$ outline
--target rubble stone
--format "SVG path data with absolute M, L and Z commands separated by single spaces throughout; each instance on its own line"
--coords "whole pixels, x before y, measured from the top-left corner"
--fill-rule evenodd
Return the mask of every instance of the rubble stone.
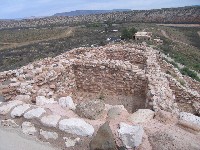
M 30 122 L 23 122 L 22 125 L 22 131 L 24 134 L 31 135 L 35 135 L 35 134 L 37 131 L 33 124 Z
M 142 139 L 144 131 L 142 127 L 140 126 L 132 126 L 121 122 L 120 125 L 120 129 L 118 130 L 119 134 L 120 137 L 124 145 L 125 146 L 127 147 L 125 148 L 133 148 L 137 147 L 142 143 Z
M 79 142 L 80 138 L 77 138 L 73 140 L 73 139 L 67 137 L 63 137 L 63 138 L 65 141 L 65 145 L 68 149 L 68 147 L 72 147 L 76 145 L 77 142 Z
M 7 114 L 12 108 L 23 103 L 22 101 L 11 101 L 6 104 L 0 107 L 0 114 L 3 115 Z
M 45 130 L 40 129 L 40 135 L 42 135 L 46 140 L 51 139 L 57 140 L 56 139 L 58 138 L 58 134 L 55 132 L 43 131 Z
M 117 150 L 117 146 L 116 146 L 114 138 L 111 130 L 109 124 L 109 122 L 104 123 L 101 127 L 100 125 L 100 127 L 97 132 L 97 133 L 91 141 L 90 144 L 90 150 Z
M 68 133 L 74 134 L 82 136 L 92 136 L 94 132 L 94 130 L 93 126 L 87 123 L 82 119 L 76 118 L 72 118 L 68 119 L 64 119 L 59 122 L 59 129 Z
M 84 117 L 89 119 L 93 119 L 94 120 L 98 118 L 101 113 L 102 113 L 105 108 L 105 103 L 104 105 L 103 101 L 99 100 L 89 100 L 91 101 L 83 102 L 77 105 L 76 110 L 76 112 L 79 116 Z
M 1 125 L 6 127 L 10 127 L 15 128 L 20 126 L 13 120 L 9 119 L 5 120 L 1 120 Z
M 69 96 L 65 97 L 61 97 L 59 100 L 59 105 L 61 105 L 63 107 L 67 107 L 71 109 L 71 110 L 75 110 L 76 108 L 76 107 L 71 97 Z
M 13 118 L 17 117 L 21 117 L 25 112 L 26 111 L 30 108 L 30 105 L 28 104 L 22 104 L 24 105 L 20 105 L 14 108 L 11 113 L 11 117 Z
M 149 109 L 140 109 L 134 113 L 130 116 L 130 121 L 134 123 L 138 123 L 147 122 L 151 120 L 152 119 L 153 119 L 155 112 Z
M 46 126 L 51 127 L 56 127 L 60 118 L 62 117 L 58 115 L 47 115 L 49 116 L 45 116 L 41 118 L 41 123 Z
M 186 120 L 184 121 L 190 122 L 196 124 L 200 126 L 200 117 L 194 115 L 186 112 L 181 112 L 180 115 L 180 119 L 182 120 Z
M 46 113 L 45 109 L 43 108 L 39 108 L 41 107 L 30 110 L 24 114 L 24 118 L 29 119 L 37 118 L 41 117 L 44 113 Z

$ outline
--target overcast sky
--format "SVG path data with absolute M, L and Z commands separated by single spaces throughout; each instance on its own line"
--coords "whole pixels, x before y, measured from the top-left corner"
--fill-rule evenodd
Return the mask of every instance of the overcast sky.
M 200 5 L 200 0 L 0 0 L 0 19 L 21 18 L 33 16 L 46 16 L 56 14 L 54 13 L 65 12 L 75 10 L 85 10 L 114 9 L 130 9 L 137 10 L 146 9 L 163 8 L 176 7 L 185 6 Z

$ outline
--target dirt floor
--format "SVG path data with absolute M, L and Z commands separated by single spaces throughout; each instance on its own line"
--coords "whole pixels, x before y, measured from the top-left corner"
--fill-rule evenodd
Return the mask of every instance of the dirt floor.
M 96 99 L 100 99 L 104 101 L 104 103 L 112 105 L 124 105 L 124 106 L 130 114 L 131 113 L 135 112 L 139 109 L 144 109 L 145 107 L 145 98 L 146 97 L 137 95 L 139 96 L 127 95 L 129 96 L 123 95 L 117 95 L 113 93 L 92 93 L 77 91 L 79 92 L 73 93 L 72 97 L 75 102 L 75 103 L 79 103 L 83 101 L 93 100 Z

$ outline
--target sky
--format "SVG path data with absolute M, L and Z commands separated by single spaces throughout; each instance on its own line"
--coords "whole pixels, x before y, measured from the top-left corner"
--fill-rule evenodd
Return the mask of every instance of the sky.
M 137 10 L 165 8 L 176 7 L 189 6 L 196 5 L 200 5 L 200 0 L 0 0 L 0 19 L 5 19 L 24 18 L 34 16 L 40 17 L 43 16 L 48 16 L 52 15 L 56 13 L 65 12 L 76 10 L 98 10 L 119 9 L 128 9 Z

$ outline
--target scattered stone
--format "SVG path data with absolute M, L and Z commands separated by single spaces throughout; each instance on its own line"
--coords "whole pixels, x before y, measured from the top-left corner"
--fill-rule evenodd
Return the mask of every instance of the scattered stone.
M 49 99 L 43 96 L 37 96 L 36 99 L 36 105 L 41 106 L 45 105 L 46 104 L 53 104 L 57 103 L 56 100 L 55 102 L 53 98 L 51 98 Z
M 41 123 L 46 126 L 51 127 L 56 127 L 59 120 L 60 120 L 61 116 L 59 115 L 47 115 L 49 116 L 45 116 L 41 118 Z
M 105 108 L 105 105 L 103 101 L 99 100 L 91 100 L 89 101 L 83 102 L 77 105 L 76 109 L 76 113 L 81 117 L 86 117 L 84 118 L 92 119 L 94 120 L 98 118 Z
M 129 119 L 131 122 L 138 123 L 147 122 L 151 120 L 152 119 L 153 119 L 155 112 L 149 109 L 139 109 L 139 110 L 132 114 Z
M 52 84 L 48 87 L 51 89 L 55 89 L 57 87 L 53 84 Z
M 24 134 L 31 135 L 35 135 L 35 134 L 37 131 L 33 124 L 30 122 L 23 122 L 22 125 L 22 131 Z
M 40 135 L 42 135 L 46 140 L 51 139 L 57 140 L 56 139 L 58 138 L 58 134 L 55 132 L 43 131 L 45 130 L 40 129 Z
M 63 137 L 64 141 L 65 139 L 65 144 L 67 148 L 70 147 L 72 147 L 76 145 L 76 143 L 80 141 L 80 138 L 77 138 L 73 140 L 73 139 L 67 137 Z
M 44 108 L 39 108 L 41 107 L 34 109 L 30 110 L 24 114 L 24 118 L 29 119 L 38 118 L 42 116 L 42 114 L 46 113 L 46 112 Z
M 124 145 L 125 146 L 127 147 L 125 148 L 133 148 L 137 147 L 142 143 L 142 139 L 144 131 L 142 127 L 140 126 L 134 126 L 126 124 L 121 122 L 120 125 L 120 129 L 118 130 L 119 134 L 120 137 Z
M 94 130 L 93 126 L 87 123 L 82 119 L 76 118 L 71 118 L 69 119 L 65 119 L 60 121 L 59 124 L 59 129 L 68 133 L 74 134 L 82 136 L 92 136 L 94 132 Z
M 115 118 L 119 117 L 122 111 L 123 110 L 118 107 L 112 107 L 114 108 L 110 108 L 108 111 L 108 114 L 107 114 L 109 118 L 115 119 Z
M 20 105 L 14 108 L 11 112 L 11 117 L 13 118 L 17 117 L 21 117 L 25 112 L 26 111 L 30 108 L 30 105 L 28 104 L 22 104 L 24 105 Z
M 71 109 L 71 110 L 75 110 L 76 108 L 76 107 L 71 97 L 69 96 L 65 97 L 61 97 L 59 100 L 59 105 L 61 105 L 63 107 L 67 107 Z
M 14 120 L 9 119 L 7 120 L 1 120 L 1 125 L 6 127 L 10 127 L 15 128 L 20 126 L 17 124 L 16 123 Z
M 0 113 L 1 115 L 5 115 L 14 107 L 23 103 L 22 101 L 11 101 L 7 103 L 7 104 L 0 107 Z
M 109 122 L 104 123 L 98 130 L 97 133 L 94 137 L 90 143 L 90 150 L 117 150 L 117 146 L 116 146 L 115 142 L 111 129 L 110 130 Z
M 186 120 L 184 121 L 190 122 L 196 124 L 200 126 L 200 117 L 194 115 L 190 113 L 185 112 L 181 112 L 180 115 L 180 119 L 182 120 Z

